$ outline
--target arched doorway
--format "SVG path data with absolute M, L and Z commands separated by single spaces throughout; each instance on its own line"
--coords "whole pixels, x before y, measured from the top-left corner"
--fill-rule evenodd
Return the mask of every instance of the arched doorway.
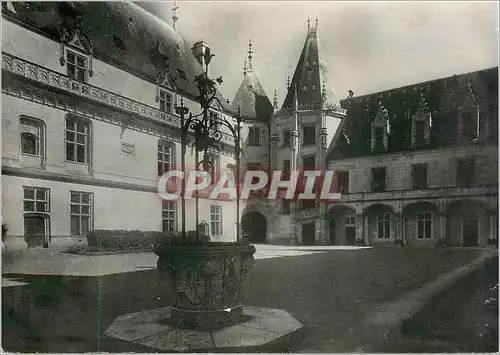
M 328 215 L 328 221 L 329 241 L 330 245 L 355 245 L 356 239 L 355 216 L 355 210 L 349 206 L 342 205 L 336 206 L 330 209 Z
M 265 243 L 267 239 L 267 221 L 264 215 L 257 211 L 251 211 L 244 214 L 242 218 L 242 228 L 244 235 L 246 235 L 251 243 Z

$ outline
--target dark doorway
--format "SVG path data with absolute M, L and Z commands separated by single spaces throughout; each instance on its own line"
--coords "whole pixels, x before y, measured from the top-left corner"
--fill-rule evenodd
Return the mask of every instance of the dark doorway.
M 329 223 L 329 234 L 330 244 L 332 245 L 336 245 L 336 223 L 334 218 L 330 216 Z
M 355 245 L 355 227 L 353 226 L 347 226 L 345 227 L 346 243 L 348 245 Z
M 314 245 L 315 243 L 315 223 L 313 222 L 313 223 L 302 224 L 302 244 L 305 245 Z
M 355 217 L 346 217 L 345 220 L 345 243 L 348 245 L 355 245 L 356 230 L 355 229 Z
M 249 242 L 254 243 L 266 243 L 267 235 L 267 223 L 266 219 L 262 213 L 256 211 L 252 211 L 245 214 L 242 219 L 242 228 L 244 235 L 248 237 Z
M 464 216 L 463 223 L 463 245 L 466 247 L 471 247 L 478 246 L 479 230 L 479 220 L 477 216 Z
M 24 216 L 24 224 L 25 240 L 29 248 L 30 247 L 47 247 L 48 241 L 46 233 L 46 219 L 42 216 L 38 216 Z

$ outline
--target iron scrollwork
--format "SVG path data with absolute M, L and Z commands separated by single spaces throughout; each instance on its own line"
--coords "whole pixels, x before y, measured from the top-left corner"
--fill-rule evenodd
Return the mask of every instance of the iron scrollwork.
M 195 76 L 195 80 L 199 93 L 196 99 L 200 104 L 202 111 L 198 114 L 192 114 L 184 104 L 181 96 L 180 106 L 175 105 L 175 111 L 181 118 L 181 144 L 182 148 L 181 159 L 181 169 L 185 172 L 185 159 L 186 147 L 189 146 L 195 149 L 197 169 L 208 172 L 214 172 L 214 164 L 209 158 L 209 151 L 213 149 L 220 150 L 220 142 L 227 133 L 223 132 L 220 128 L 225 127 L 231 134 L 235 143 L 235 157 L 238 172 L 240 168 L 239 156 L 241 151 L 240 144 L 240 136 L 241 116 L 238 111 L 236 118 L 236 127 L 223 116 L 210 116 L 210 108 L 216 103 L 223 106 L 218 96 L 218 92 L 216 86 L 223 83 L 222 76 L 212 80 L 208 74 L 208 68 L 211 61 L 214 56 L 211 52 L 209 48 L 206 48 L 203 57 L 205 70 L 202 74 Z M 166 58 L 159 53 L 159 44 L 150 52 L 150 57 L 161 63 L 161 65 L 156 68 L 168 72 L 168 65 L 164 65 Z M 184 195 L 185 187 L 183 182 L 183 188 L 181 196 L 182 200 L 182 236 L 186 236 L 185 223 L 185 204 Z M 196 226 L 199 226 L 198 213 L 198 202 L 196 205 Z M 239 240 L 239 214 L 237 217 L 237 240 Z M 198 152 L 203 152 L 203 160 L 198 160 Z M 237 209 L 239 212 L 239 195 L 237 201 Z M 199 232 L 197 227 L 197 239 L 199 239 Z M 172 76 L 174 84 L 176 79 Z

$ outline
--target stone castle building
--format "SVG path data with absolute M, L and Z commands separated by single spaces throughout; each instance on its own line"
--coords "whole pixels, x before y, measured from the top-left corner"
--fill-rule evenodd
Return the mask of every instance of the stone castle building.
M 27 240 L 31 246 L 70 243 L 92 229 L 152 230 L 180 230 L 180 202 L 162 201 L 157 194 L 157 179 L 166 171 L 180 168 L 180 120 L 174 109 L 181 101 L 193 112 L 200 112 L 194 78 L 202 72 L 203 54 L 208 46 L 203 40 L 191 45 L 172 27 L 132 3 L 103 2 L 87 3 L 3 2 L 2 111 L 2 166 L 3 222 L 9 226 L 9 234 Z M 254 68 L 251 42 L 242 82 L 232 101 L 221 98 L 210 114 L 232 120 L 238 110 L 244 119 L 242 170 L 283 171 L 285 176 L 294 171 L 326 169 L 335 171 L 337 191 L 342 192 L 342 200 L 331 203 L 318 200 L 270 200 L 255 195 L 241 204 L 242 230 L 252 242 L 283 244 L 368 244 L 404 242 L 410 245 L 435 245 L 447 241 L 455 245 L 485 245 L 496 241 L 498 181 L 497 68 L 466 74 L 368 95 L 339 101 L 334 95 L 321 52 L 317 24 L 307 27 L 305 42 L 282 105 L 269 99 L 258 79 L 258 68 Z M 236 202 L 200 199 L 200 220 L 208 223 L 212 241 L 228 241 L 236 239 Z M 218 174 L 235 168 L 234 141 L 225 133 L 220 149 L 208 152 Z M 194 213 L 186 213 L 187 230 L 195 229 Z M 194 165 L 194 154 L 188 149 L 186 165 Z M 192 211 L 194 201 L 186 208 Z

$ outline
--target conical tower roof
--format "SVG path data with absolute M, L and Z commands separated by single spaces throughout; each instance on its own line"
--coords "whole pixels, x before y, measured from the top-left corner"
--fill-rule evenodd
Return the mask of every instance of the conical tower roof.
M 252 67 L 252 54 L 253 54 L 250 41 L 248 56 L 248 68 L 247 66 L 247 62 L 245 62 L 244 77 L 231 103 L 231 109 L 235 111 L 239 110 L 244 119 L 256 119 L 265 122 L 269 122 L 272 116 L 274 109 L 272 104 L 259 81 L 257 76 Z
M 304 109 L 316 109 L 336 107 L 340 106 L 338 101 L 333 91 L 328 84 L 327 66 L 321 55 L 321 48 L 318 36 L 318 23 L 316 20 L 316 27 L 309 26 L 304 46 L 302 50 L 301 54 L 286 96 L 281 109 L 289 109 L 294 107 L 294 95 L 295 89 L 297 86 L 299 108 Z

